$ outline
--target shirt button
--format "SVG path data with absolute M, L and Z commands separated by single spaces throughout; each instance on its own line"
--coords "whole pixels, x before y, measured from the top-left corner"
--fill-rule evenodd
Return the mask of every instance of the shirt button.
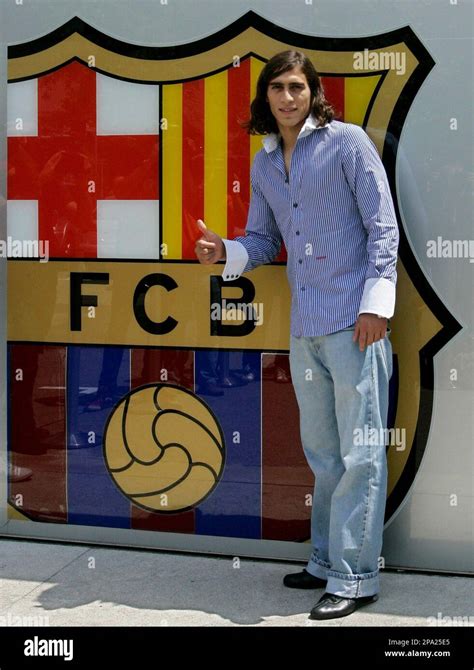
M 304 291 L 305 289 L 304 285 L 303 287 L 302 285 L 301 290 Z
M 298 262 L 301 264 L 302 264 L 303 260 L 302 262 L 302 258 L 301 260 L 300 258 Z
M 298 203 L 293 203 L 293 207 L 296 208 L 298 207 Z
M 298 235 L 300 235 L 300 231 L 298 229 L 295 234 Z
M 287 176 L 285 179 L 285 183 L 289 183 L 289 179 Z

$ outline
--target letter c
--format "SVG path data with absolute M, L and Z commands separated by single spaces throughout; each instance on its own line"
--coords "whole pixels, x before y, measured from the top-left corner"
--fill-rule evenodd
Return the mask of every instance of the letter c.
M 161 273 L 154 273 L 146 276 L 139 282 L 135 290 L 133 301 L 133 306 L 135 317 L 140 326 L 147 332 L 158 335 L 166 334 L 173 330 L 177 325 L 178 321 L 169 316 L 163 322 L 156 322 L 151 320 L 146 313 L 145 308 L 145 300 L 148 290 L 153 286 L 162 286 L 169 292 L 178 287 L 177 283 L 168 275 Z

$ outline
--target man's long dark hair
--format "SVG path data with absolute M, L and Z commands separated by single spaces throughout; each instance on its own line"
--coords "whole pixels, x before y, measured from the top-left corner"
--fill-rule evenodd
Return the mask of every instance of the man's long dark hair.
M 246 129 L 248 134 L 258 135 L 278 132 L 278 126 L 266 99 L 269 82 L 285 72 L 299 66 L 306 77 L 311 93 L 310 111 L 318 120 L 320 126 L 334 119 L 334 111 L 330 104 L 326 101 L 322 84 L 319 76 L 314 66 L 308 57 L 302 51 L 288 50 L 276 54 L 265 65 L 258 78 L 256 96 L 251 104 L 251 118 L 240 125 Z

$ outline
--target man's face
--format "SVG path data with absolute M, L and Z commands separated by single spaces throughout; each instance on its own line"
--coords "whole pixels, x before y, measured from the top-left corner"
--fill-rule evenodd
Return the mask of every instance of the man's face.
M 298 66 L 280 75 L 269 82 L 267 89 L 267 101 L 279 127 L 285 127 L 302 126 L 302 125 L 310 110 L 311 96 L 311 92 L 305 75 Z

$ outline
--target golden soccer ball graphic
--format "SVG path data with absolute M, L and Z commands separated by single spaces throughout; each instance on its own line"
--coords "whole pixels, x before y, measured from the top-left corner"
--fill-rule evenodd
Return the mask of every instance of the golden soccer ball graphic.
M 121 400 L 110 416 L 106 426 L 104 438 L 104 457 L 110 474 L 118 488 L 137 506 L 151 511 L 163 513 L 174 513 L 188 510 L 204 500 L 215 488 L 222 474 L 225 461 L 225 444 L 222 430 L 210 408 L 198 397 L 185 388 L 163 383 L 146 385 L 132 391 Z

